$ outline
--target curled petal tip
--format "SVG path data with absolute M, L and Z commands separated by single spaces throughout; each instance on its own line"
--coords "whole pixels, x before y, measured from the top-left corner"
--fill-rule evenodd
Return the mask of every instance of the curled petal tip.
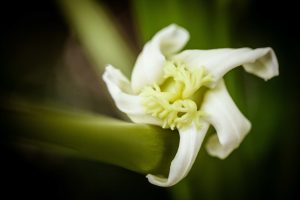
M 244 64 L 244 69 L 248 72 L 253 74 L 265 80 L 266 81 L 274 77 L 279 75 L 279 66 L 277 58 L 272 48 L 268 47 L 264 48 L 259 48 L 254 50 L 254 54 L 258 58 L 251 63 L 248 63 Z
M 226 158 L 233 150 L 237 148 L 244 138 L 247 135 L 251 128 L 251 124 L 247 118 L 241 113 L 233 101 L 228 92 L 226 88 L 223 80 L 222 79 L 215 88 L 207 92 L 205 99 L 202 106 L 203 111 L 207 113 L 208 117 L 207 119 L 209 123 L 213 125 L 216 130 L 217 134 L 212 136 L 208 141 L 206 147 L 207 150 L 210 155 L 218 157 L 222 159 Z
M 187 175 L 191 168 L 196 158 L 203 141 L 208 129 L 209 124 L 204 121 L 200 129 L 194 122 L 189 126 L 179 130 L 180 137 L 180 141 L 178 149 L 174 159 L 171 163 L 169 174 L 167 178 L 164 178 L 157 176 L 151 174 L 147 175 L 149 182 L 155 185 L 163 187 L 169 187 L 174 185 L 183 179 Z
M 185 29 L 174 24 L 168 26 L 157 33 L 154 36 L 150 41 L 146 43 L 142 51 L 139 55 L 136 61 L 132 74 L 131 78 L 131 82 L 132 88 L 134 92 L 139 92 L 144 87 L 148 85 L 152 85 L 155 83 L 160 84 L 163 79 L 163 66 L 166 60 L 166 57 L 181 50 L 187 42 L 189 38 L 189 33 Z

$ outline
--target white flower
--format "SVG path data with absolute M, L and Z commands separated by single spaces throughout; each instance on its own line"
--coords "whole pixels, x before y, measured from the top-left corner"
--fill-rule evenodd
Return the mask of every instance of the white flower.
M 121 72 L 110 65 L 106 67 L 103 78 L 113 99 L 120 110 L 128 115 L 133 122 L 157 125 L 166 128 L 177 129 L 180 135 L 180 141 L 177 153 L 171 164 L 169 174 L 167 178 L 150 174 L 146 176 L 152 184 L 165 187 L 174 185 L 186 176 L 193 164 L 210 124 L 214 127 L 217 133 L 209 138 L 206 148 L 209 154 L 224 159 L 239 145 L 252 126 L 235 105 L 227 90 L 222 77 L 233 68 L 243 66 L 246 71 L 267 80 L 279 74 L 276 56 L 271 48 L 264 48 L 252 49 L 248 48 L 232 49 L 196 50 L 188 50 L 178 53 L 189 39 L 189 33 L 184 29 L 173 24 L 161 30 L 146 44 L 138 57 L 133 70 L 130 82 Z

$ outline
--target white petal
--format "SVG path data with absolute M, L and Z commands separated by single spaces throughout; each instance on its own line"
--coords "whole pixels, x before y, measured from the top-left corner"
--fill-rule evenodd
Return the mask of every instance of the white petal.
M 266 80 L 267 80 L 275 76 L 279 75 L 279 67 L 278 63 L 277 58 L 272 48 L 263 48 L 256 52 L 256 53 L 259 57 L 259 54 L 264 55 L 259 59 L 255 62 L 243 64 L 244 68 L 246 71 Z
M 106 84 L 111 95 L 118 109 L 127 114 L 132 121 L 136 123 L 141 123 L 157 125 L 162 125 L 162 122 L 155 118 L 151 116 L 146 114 L 143 106 L 141 102 L 141 97 L 139 96 L 133 95 L 131 88 L 130 83 L 126 77 L 117 69 L 110 65 L 107 66 L 103 75 L 103 79 Z
M 152 85 L 155 83 L 160 84 L 162 80 L 163 76 L 163 66 L 166 60 L 166 56 L 172 55 L 180 50 L 185 45 L 189 38 L 189 33 L 184 29 L 174 24 L 172 24 L 158 32 L 148 43 L 146 43 L 142 51 L 138 57 L 133 70 L 131 79 L 132 87 L 135 92 L 139 92 L 144 86 L 148 85 Z
M 238 147 L 241 142 L 251 128 L 251 124 L 239 110 L 236 106 L 229 94 L 227 90 L 223 80 L 220 81 L 215 88 L 208 91 L 204 99 L 201 109 L 203 111 L 207 114 L 207 121 L 213 125 L 216 130 L 217 134 L 212 136 L 209 140 L 206 147 L 209 154 L 218 157 L 222 159 L 226 158 L 234 149 Z
M 200 129 L 196 127 L 194 123 L 190 126 L 179 130 L 180 138 L 179 146 L 176 155 L 171 164 L 168 178 L 164 178 L 150 174 L 146 176 L 152 184 L 164 187 L 168 187 L 176 184 L 186 176 L 190 170 L 195 160 L 207 131 L 209 125 L 207 122 L 203 122 L 203 126 Z
M 252 49 L 248 48 L 232 49 L 226 48 L 228 49 L 202 50 L 187 50 L 175 56 L 174 55 L 174 59 L 183 61 L 188 64 L 188 66 L 192 68 L 199 67 L 205 67 L 213 76 L 215 80 L 215 85 L 219 79 L 223 77 L 227 72 L 236 67 L 243 65 L 246 71 L 267 80 L 279 74 L 277 58 L 274 52 L 271 48 L 264 48 Z

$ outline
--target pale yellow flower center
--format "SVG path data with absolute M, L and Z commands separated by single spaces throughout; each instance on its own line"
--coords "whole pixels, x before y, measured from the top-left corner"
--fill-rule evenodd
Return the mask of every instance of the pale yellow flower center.
M 155 84 L 151 86 L 146 86 L 142 91 L 140 95 L 143 97 L 143 104 L 147 113 L 162 120 L 163 122 L 163 128 L 178 129 L 190 125 L 193 121 L 197 126 L 201 126 L 200 120 L 205 114 L 200 109 L 203 96 L 208 88 L 205 86 L 212 82 L 212 76 L 206 72 L 205 67 L 196 68 L 191 70 L 183 62 L 173 62 L 167 61 L 164 67 L 164 79 L 163 83 L 159 85 Z

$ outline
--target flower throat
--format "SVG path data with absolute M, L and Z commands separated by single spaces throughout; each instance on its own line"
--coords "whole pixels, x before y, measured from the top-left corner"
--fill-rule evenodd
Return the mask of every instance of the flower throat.
M 198 128 L 201 126 L 201 119 L 205 114 L 200 110 L 202 99 L 206 91 L 208 84 L 212 82 L 212 76 L 206 72 L 204 67 L 192 69 L 187 68 L 186 64 L 178 62 L 173 62 L 167 61 L 163 68 L 164 72 L 164 79 L 163 83 L 159 85 L 155 84 L 151 86 L 144 87 L 140 95 L 143 97 L 143 104 L 147 113 L 162 120 L 163 122 L 163 128 L 179 129 L 189 125 L 194 121 Z

